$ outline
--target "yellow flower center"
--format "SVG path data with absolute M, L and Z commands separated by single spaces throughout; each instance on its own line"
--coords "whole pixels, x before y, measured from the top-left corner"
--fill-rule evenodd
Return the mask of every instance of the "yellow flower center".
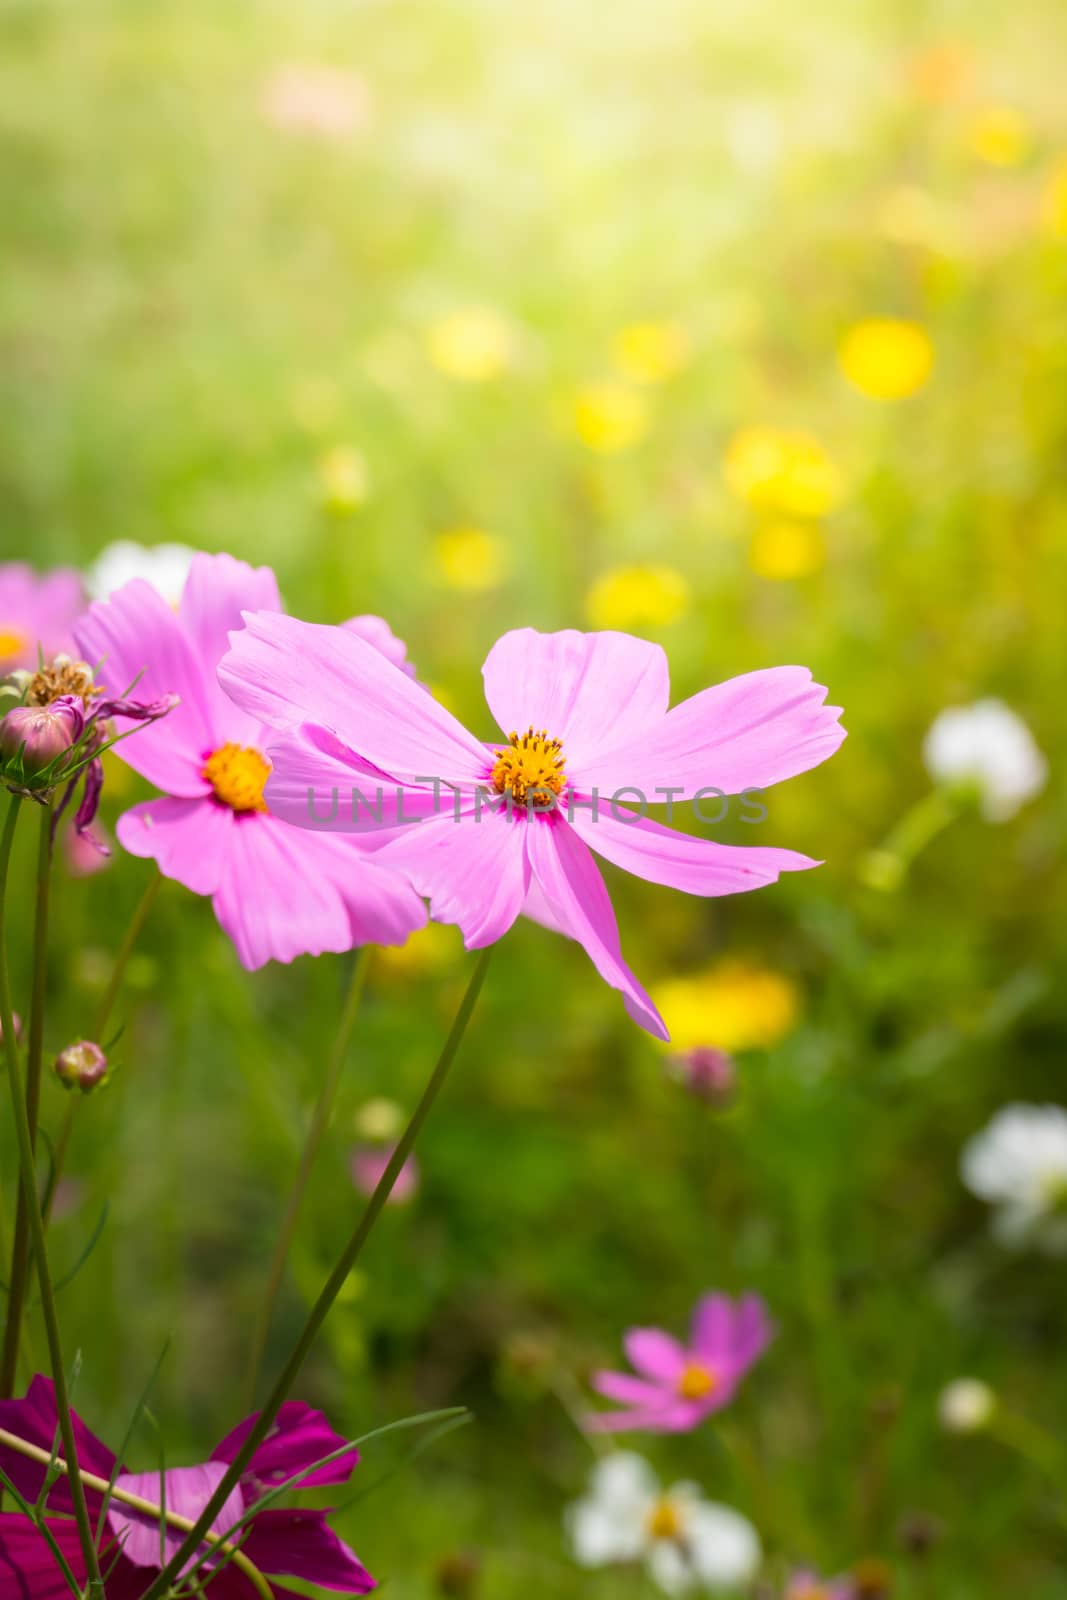
M 23 654 L 27 644 L 27 638 L 23 633 L 13 628 L 0 625 L 0 662 L 14 659 Z
M 668 1498 L 660 1498 L 649 1512 L 646 1525 L 649 1536 L 654 1539 L 671 1540 L 678 1539 L 683 1531 L 682 1519 L 676 1506 Z
M 491 780 L 495 791 L 500 794 L 509 793 L 518 804 L 525 805 L 529 794 L 533 810 L 546 810 L 551 808 L 566 783 L 565 763 L 560 740 L 550 738 L 545 730 L 536 733 L 531 725 L 523 735 L 513 731 L 509 736 L 509 746 L 499 752 L 492 769 Z
M 263 798 L 263 791 L 271 769 L 269 763 L 257 749 L 226 743 L 211 753 L 202 770 L 202 775 L 212 786 L 217 800 L 239 813 L 264 812 L 268 809 Z
M 683 1370 L 677 1381 L 676 1390 L 679 1397 L 689 1400 L 703 1399 L 716 1388 L 718 1380 L 713 1372 L 697 1363 L 690 1363 Z

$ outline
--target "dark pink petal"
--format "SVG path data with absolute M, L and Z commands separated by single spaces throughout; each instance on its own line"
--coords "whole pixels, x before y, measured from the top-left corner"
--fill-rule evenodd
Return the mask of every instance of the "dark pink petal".
M 717 896 L 749 891 L 776 882 L 781 872 L 810 869 L 821 863 L 794 851 L 764 846 L 731 846 L 680 832 L 628 812 L 629 821 L 615 817 L 609 804 L 601 798 L 596 815 L 580 806 L 574 806 L 573 828 L 594 851 L 617 866 L 645 880 L 694 895 Z
M 163 1475 L 163 1490 L 158 1472 L 119 1475 L 115 1488 L 160 1505 L 165 1501 L 167 1509 L 193 1521 L 198 1518 L 225 1475 L 226 1467 L 222 1462 L 209 1462 L 190 1467 L 169 1469 Z M 113 1498 L 108 1513 L 108 1522 L 115 1537 L 121 1541 L 124 1558 L 136 1567 L 162 1569 L 160 1518 L 141 1513 Z M 245 1505 L 241 1492 L 235 1488 L 228 1496 L 222 1508 L 212 1521 L 210 1531 L 222 1536 L 243 1516 Z M 168 1525 L 162 1536 L 166 1561 L 172 1558 L 185 1538 L 183 1531 Z M 195 1555 L 182 1570 L 187 1573 L 197 1563 Z M 200 1558 L 211 1548 L 206 1544 L 200 1547 Z
M 589 850 L 569 825 L 557 817 L 537 819 L 526 825 L 528 860 L 553 913 L 586 951 L 602 978 L 624 995 L 630 1017 L 656 1037 L 667 1040 L 670 1036 L 654 1005 L 622 959 L 617 924 L 608 893 Z
M 348 909 L 336 883 L 308 870 L 302 844 L 307 835 L 264 813 L 253 813 L 233 818 L 220 879 L 212 901 L 219 923 L 234 943 L 239 959 L 247 970 L 256 970 L 270 960 L 290 962 L 299 955 L 346 951 L 352 947 L 352 925 Z
M 687 1365 L 688 1354 L 678 1340 L 662 1330 L 651 1328 L 635 1328 L 627 1331 L 623 1339 L 625 1353 L 634 1370 L 662 1384 L 674 1385 Z
M 667 657 L 659 646 L 620 632 L 584 633 L 572 629 L 546 634 L 527 627 L 504 634 L 491 649 L 482 669 L 487 702 L 504 736 L 531 726 L 561 740 L 571 777 L 599 751 L 631 743 L 657 727 L 668 710 L 669 680 Z
M 37 1375 L 32 1381 L 24 1399 L 0 1401 L 0 1427 L 43 1450 L 52 1452 L 57 1436 L 58 1422 L 52 1380 Z M 45 1479 L 47 1469 L 6 1446 L 0 1445 L 0 1466 L 27 1500 L 35 1501 Z M 110 1478 L 116 1459 L 103 1443 L 75 1415 L 74 1428 L 79 1468 L 106 1479 Z M 74 1510 L 65 1478 L 57 1481 L 50 1492 L 47 1503 L 49 1510 L 68 1512 Z M 87 1497 L 91 1504 L 99 1507 L 101 1499 L 89 1489 Z
M 205 789 L 201 771 L 205 756 L 228 737 L 216 726 L 204 664 L 196 658 L 180 622 L 157 591 L 143 579 L 135 579 L 115 592 L 107 601 L 94 603 L 75 626 L 79 651 L 92 665 L 102 661 L 98 677 L 111 697 L 123 696 L 138 679 L 131 698 L 148 702 L 175 693 L 182 702 L 170 713 L 120 743 L 115 749 L 128 764 L 167 794 L 194 797 Z
M 366 1594 L 376 1587 L 376 1583 L 352 1551 L 328 1526 L 325 1512 L 285 1510 L 267 1510 L 257 1516 L 244 1549 L 249 1559 L 263 1572 L 299 1578 L 334 1592 L 352 1595 Z
M 67 1582 L 45 1536 L 20 1512 L 0 1513 L 0 1595 L 5 1600 L 71 1600 Z M 51 1533 L 78 1582 L 84 1583 L 86 1571 L 78 1535 L 73 1521 L 52 1520 L 49 1524 Z
M 226 690 L 251 716 L 283 730 L 309 722 L 326 727 L 363 758 L 399 780 L 414 781 L 427 776 L 469 784 L 483 782 L 489 766 L 486 750 L 454 717 L 365 640 L 342 628 L 316 625 L 262 612 L 246 615 L 244 630 L 231 636 L 231 650 L 220 665 L 219 678 Z
M 242 626 L 242 611 L 281 611 L 281 602 L 275 575 L 269 567 L 256 568 L 229 555 L 198 553 L 193 559 L 184 585 L 178 613 L 182 627 L 203 674 L 203 693 L 210 707 L 212 724 L 228 742 L 256 746 L 261 725 L 234 705 L 217 680 L 217 666 L 229 648 L 228 634 Z
M 266 1490 L 295 1479 L 304 1487 L 346 1483 L 360 1458 L 355 1445 L 336 1461 L 312 1473 L 307 1472 L 317 1461 L 344 1448 L 346 1441 L 334 1431 L 323 1413 L 301 1402 L 289 1401 L 283 1405 L 267 1438 L 257 1449 L 247 1470 L 250 1499 L 260 1488 Z M 234 1460 L 259 1415 L 255 1413 L 243 1421 L 224 1438 L 212 1453 L 213 1460 L 229 1463 Z
M 165 876 L 175 879 L 193 892 L 204 895 L 215 893 L 223 879 L 229 847 L 236 824 L 234 812 L 209 797 L 192 799 L 163 798 L 139 804 L 123 814 L 116 825 L 116 834 L 124 849 L 135 856 L 154 859 Z
M 290 824 L 314 832 L 358 832 L 375 844 L 386 842 L 388 830 L 398 826 L 398 812 L 405 820 L 399 826 L 410 826 L 415 819 L 453 811 L 453 794 L 443 787 L 437 800 L 432 789 L 402 788 L 396 781 L 361 759 L 325 728 L 307 724 L 280 735 L 273 735 L 266 753 L 273 767 L 263 796 L 271 813 Z
M 530 882 L 524 846 L 527 824 L 524 816 L 507 817 L 505 813 L 485 807 L 479 818 L 466 811 L 457 823 L 451 811 L 411 827 L 380 851 L 377 858 L 384 866 L 402 872 L 418 892 L 431 900 L 431 916 L 438 921 L 460 925 L 466 949 L 472 950 L 494 943 L 510 929 L 523 907 Z
M 608 796 L 626 786 L 636 786 L 653 802 L 656 788 L 684 789 L 686 799 L 702 788 L 716 788 L 731 795 L 769 786 L 814 767 L 832 755 L 846 736 L 839 724 L 840 708 L 825 706 L 826 688 L 814 683 L 807 668 L 791 666 L 754 671 L 703 691 L 670 710 L 658 726 L 638 739 L 617 742 L 610 750 L 603 744 L 594 763 L 580 772 L 571 764 L 571 779 Z

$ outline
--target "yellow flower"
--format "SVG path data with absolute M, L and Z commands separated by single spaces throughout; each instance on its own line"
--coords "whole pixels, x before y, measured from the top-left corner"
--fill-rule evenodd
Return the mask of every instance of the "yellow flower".
M 1050 232 L 1057 237 L 1067 237 L 1067 157 L 1054 168 L 1045 190 L 1043 211 L 1046 224 Z
M 996 167 L 1012 167 L 1022 162 L 1029 152 L 1031 144 L 1029 127 L 1019 112 L 1010 106 L 1000 105 L 986 108 L 975 117 L 970 126 L 969 141 L 972 151 L 981 160 Z
M 375 952 L 375 960 L 385 974 L 399 979 L 440 973 L 456 963 L 462 952 L 458 931 L 450 925 L 432 922 L 411 935 L 402 947 L 379 947 Z
M 762 525 L 753 534 L 749 552 L 749 564 L 760 577 L 771 580 L 787 580 L 805 577 L 817 571 L 825 561 L 825 545 L 821 530 L 811 523 L 783 520 Z
M 727 486 L 736 497 L 758 508 L 781 512 L 790 516 L 818 518 L 834 508 L 841 496 L 841 480 L 838 468 L 815 438 L 802 430 L 784 430 L 762 425 L 741 429 L 731 440 L 724 459 L 723 470 Z
M 369 480 L 365 458 L 352 446 L 337 446 L 324 454 L 319 463 L 320 495 L 325 506 L 336 513 L 347 514 L 356 510 L 365 502 L 369 489 Z
M 478 528 L 462 527 L 439 534 L 435 542 L 435 554 L 439 576 L 449 587 L 466 592 L 483 592 L 498 586 L 505 575 L 507 567 L 507 548 L 501 539 Z
M 684 328 L 673 322 L 638 322 L 626 326 L 619 331 L 612 345 L 615 364 L 624 377 L 634 382 L 652 384 L 664 381 L 672 377 L 686 365 L 690 352 L 689 339 Z
M 800 994 L 795 984 L 785 975 L 730 959 L 697 976 L 667 980 L 651 992 L 671 1034 L 671 1049 L 684 1050 L 710 1045 L 728 1051 L 773 1047 L 793 1030 L 800 1012 Z
M 847 379 L 866 396 L 883 400 L 893 400 L 910 396 L 922 388 L 930 377 L 934 361 L 932 342 L 924 328 L 915 322 L 886 318 L 873 318 L 856 323 L 844 335 L 838 350 L 840 366 Z
M 684 576 L 674 568 L 660 565 L 611 568 L 595 580 L 586 598 L 586 610 L 589 621 L 595 628 L 622 629 L 643 626 L 665 626 L 679 619 L 690 606 L 690 589 Z
M 500 376 L 513 362 L 515 351 L 514 331 L 508 321 L 498 313 L 488 308 L 472 307 L 454 312 L 431 327 L 427 336 L 427 353 L 434 366 L 448 377 L 465 382 L 484 382 Z
M 592 450 L 608 454 L 623 451 L 639 441 L 648 429 L 648 406 L 641 394 L 620 384 L 603 382 L 584 386 L 575 396 L 573 406 L 574 426 L 582 442 Z

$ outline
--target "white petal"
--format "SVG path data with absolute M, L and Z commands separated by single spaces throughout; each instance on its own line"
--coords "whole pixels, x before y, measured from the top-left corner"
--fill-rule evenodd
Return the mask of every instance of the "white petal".
M 617 1450 L 610 1453 L 598 1462 L 591 1475 L 589 1487 L 590 1497 L 621 1512 L 643 1512 L 655 1498 L 658 1491 L 658 1480 L 644 1458 L 633 1452 Z
M 734 1587 L 747 1582 L 756 1574 L 761 1558 L 760 1542 L 755 1529 L 747 1519 L 731 1508 L 710 1502 L 705 1502 L 691 1509 L 686 1528 L 686 1536 L 694 1567 L 701 1578 L 712 1587 Z
M 565 1523 L 574 1558 L 583 1566 L 594 1567 L 620 1561 L 632 1560 L 642 1553 L 646 1542 L 644 1520 L 620 1516 L 615 1509 L 591 1498 L 577 1502 L 567 1509 Z
M 648 1551 L 647 1564 L 651 1575 L 660 1588 L 669 1595 L 681 1594 L 692 1588 L 696 1580 L 692 1567 L 678 1545 L 671 1541 L 657 1539 Z

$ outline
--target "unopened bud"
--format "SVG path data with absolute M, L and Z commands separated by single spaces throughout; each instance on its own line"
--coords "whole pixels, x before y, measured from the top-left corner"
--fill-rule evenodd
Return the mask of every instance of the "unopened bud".
M 720 1109 L 732 1103 L 736 1089 L 736 1068 L 732 1056 L 717 1048 L 704 1045 L 669 1058 L 669 1071 L 693 1094 Z
M 48 768 L 78 740 L 84 727 L 84 714 L 81 704 L 72 698 L 64 698 L 46 707 L 19 706 L 9 711 L 0 724 L 0 755 L 6 760 L 13 760 L 21 755 L 22 770 L 28 774 L 37 774 Z
M 16 1043 L 22 1039 L 23 1027 L 21 1017 L 16 1013 L 12 1013 L 13 1032 Z M 4 1039 L 4 1032 L 2 1019 L 0 1019 L 0 1044 L 2 1044 Z
M 108 1074 L 107 1058 L 98 1044 L 88 1041 L 80 1041 L 66 1047 L 56 1058 L 54 1068 L 57 1077 L 67 1089 L 79 1089 L 86 1094 L 104 1082 Z

